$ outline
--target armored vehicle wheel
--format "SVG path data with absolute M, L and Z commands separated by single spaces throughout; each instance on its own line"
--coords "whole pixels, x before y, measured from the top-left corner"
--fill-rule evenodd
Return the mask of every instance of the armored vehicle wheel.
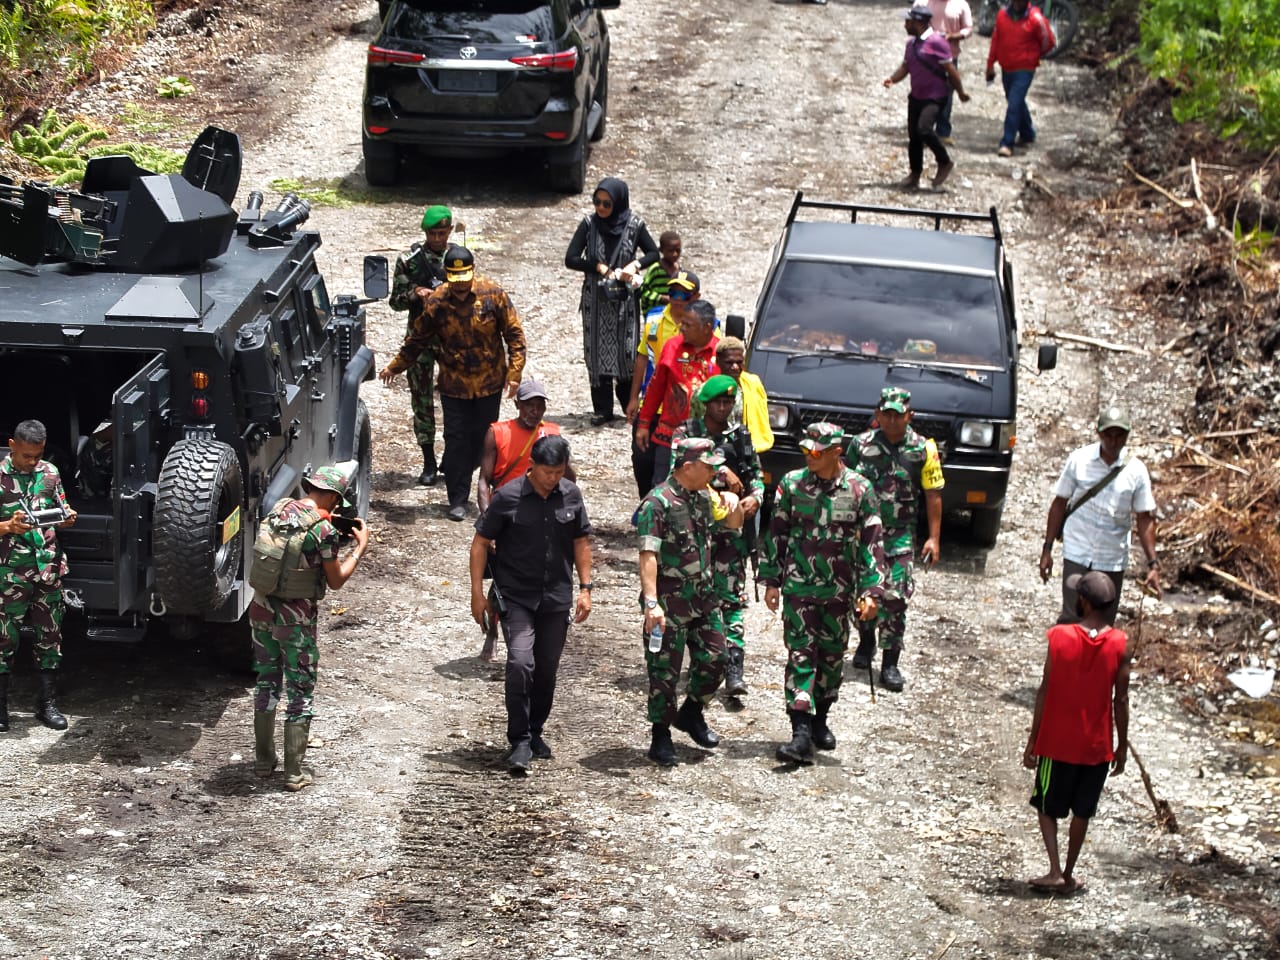
M 355 432 L 355 458 L 360 465 L 355 480 L 355 489 L 352 501 L 359 517 L 367 519 L 370 503 L 372 483 L 372 456 L 371 423 L 365 403 L 361 399 L 357 405 Z
M 1000 530 L 1003 507 L 991 509 L 973 510 L 971 520 L 971 534 L 974 541 L 981 546 L 990 547 L 995 545 Z
M 153 536 L 155 582 L 158 593 L 170 613 L 203 617 L 218 609 L 229 596 L 241 566 L 244 536 L 242 527 L 224 541 L 223 523 L 243 506 L 243 485 L 238 457 L 230 446 L 214 440 L 184 439 L 175 444 L 165 458 L 158 479 Z

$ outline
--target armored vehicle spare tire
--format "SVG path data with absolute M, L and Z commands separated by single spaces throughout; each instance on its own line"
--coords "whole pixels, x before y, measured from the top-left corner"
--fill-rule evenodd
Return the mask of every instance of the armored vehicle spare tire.
M 155 585 L 168 613 L 207 617 L 221 607 L 230 594 L 241 565 L 244 533 L 242 527 L 243 485 L 239 461 L 232 447 L 215 440 L 185 439 L 173 444 L 159 473 L 153 531 Z M 235 515 L 235 532 L 224 540 L 224 522 Z

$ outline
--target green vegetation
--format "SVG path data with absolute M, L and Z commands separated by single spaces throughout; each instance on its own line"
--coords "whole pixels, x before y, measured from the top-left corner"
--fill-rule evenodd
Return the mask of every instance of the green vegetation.
M 176 151 L 135 143 L 101 143 L 109 136 L 105 130 L 95 129 L 80 120 L 65 124 L 54 110 L 48 110 L 37 125 L 26 124 L 12 135 L 10 142 L 15 153 L 35 164 L 53 176 L 53 184 L 66 185 L 82 181 L 87 160 L 94 156 L 129 155 L 139 166 L 157 173 L 180 172 L 186 155 Z
M 29 103 L 60 94 L 95 68 L 98 58 L 118 47 L 120 42 L 138 39 L 154 22 L 152 4 L 147 0 L 5 0 L 0 6 L 0 95 L 6 120 L 16 115 Z
M 271 181 L 270 186 L 281 194 L 293 193 L 313 204 L 344 208 L 357 204 L 398 202 L 398 198 L 390 191 L 369 190 L 361 178 L 348 177 L 330 179 L 308 178 L 279 178 Z
M 155 90 L 158 95 L 164 98 L 174 99 L 189 95 L 195 92 L 195 86 L 184 76 L 169 76 L 162 79 Z
M 1179 122 L 1201 120 L 1226 137 L 1238 136 L 1249 146 L 1266 149 L 1280 145 L 1280 2 L 1276 0 L 1150 0 L 1142 16 L 1141 59 L 1154 76 L 1170 82 L 1178 92 L 1173 102 L 1173 116 Z

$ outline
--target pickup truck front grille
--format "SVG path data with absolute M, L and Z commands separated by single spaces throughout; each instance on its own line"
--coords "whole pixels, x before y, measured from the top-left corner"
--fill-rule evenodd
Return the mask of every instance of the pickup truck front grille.
M 801 406 L 797 410 L 800 424 L 804 425 L 824 421 L 836 424 L 844 428 L 847 434 L 852 435 L 863 432 L 870 427 L 871 414 L 854 411 L 827 409 Z M 917 415 L 911 422 L 912 427 L 921 435 L 935 440 L 941 456 L 945 459 L 952 442 L 952 422 L 947 420 L 922 417 Z

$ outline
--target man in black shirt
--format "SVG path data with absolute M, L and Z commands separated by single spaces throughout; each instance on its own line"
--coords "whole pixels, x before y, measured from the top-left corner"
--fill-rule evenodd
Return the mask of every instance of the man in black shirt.
M 476 523 L 476 533 L 470 549 L 471 608 L 474 620 L 482 625 L 488 606 L 484 588 L 484 567 L 489 560 L 499 601 L 500 619 L 507 648 L 505 691 L 510 770 L 518 775 L 527 772 L 532 758 L 549 759 L 553 752 L 541 736 L 552 705 L 559 662 L 565 642 L 572 609 L 573 623 L 584 623 L 591 610 L 591 556 L 588 536 L 592 531 L 579 487 L 564 477 L 569 461 L 569 443 L 555 435 L 536 440 L 531 451 L 531 465 L 525 476 L 500 488 Z M 580 591 L 574 604 L 571 575 L 576 567 Z

